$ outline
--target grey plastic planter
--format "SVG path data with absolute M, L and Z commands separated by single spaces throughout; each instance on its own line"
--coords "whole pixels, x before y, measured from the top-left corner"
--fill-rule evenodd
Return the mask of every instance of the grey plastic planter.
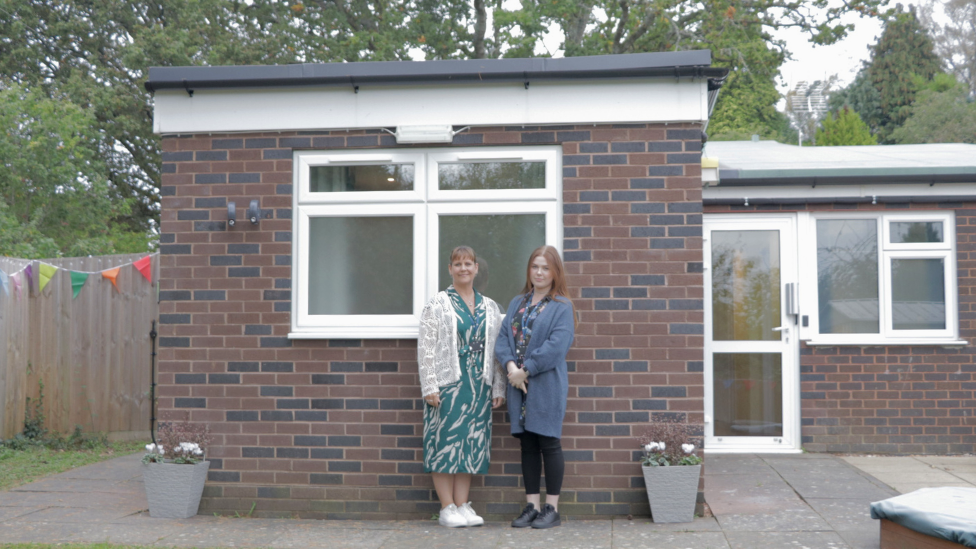
M 151 518 L 189 518 L 197 514 L 210 463 L 208 460 L 195 464 L 151 463 L 143 465 L 145 487 Z
M 693 466 L 642 466 L 653 522 L 658 523 L 671 523 L 692 522 L 694 518 L 694 513 L 700 474 L 701 465 Z

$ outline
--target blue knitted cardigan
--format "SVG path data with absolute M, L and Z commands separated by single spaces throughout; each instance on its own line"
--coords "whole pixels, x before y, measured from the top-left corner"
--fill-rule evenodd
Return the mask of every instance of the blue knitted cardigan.
M 526 431 L 550 437 L 561 437 L 562 427 L 567 405 L 568 383 L 566 356 L 574 338 L 574 321 L 572 307 L 569 302 L 557 297 L 536 318 L 532 327 L 532 335 L 526 353 L 524 364 L 528 374 L 528 393 L 525 397 L 526 415 L 524 429 L 520 424 L 519 420 L 523 397 L 522 391 L 507 385 L 507 402 L 513 436 L 517 436 Z M 516 360 L 514 337 L 512 333 L 512 318 L 525 295 L 517 295 L 509 305 L 495 347 L 495 356 L 507 373 L 507 362 Z

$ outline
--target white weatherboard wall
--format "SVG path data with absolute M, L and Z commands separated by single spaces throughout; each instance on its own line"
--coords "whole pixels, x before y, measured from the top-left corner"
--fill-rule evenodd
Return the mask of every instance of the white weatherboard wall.
M 519 82 L 480 84 L 439 84 L 400 86 L 380 86 L 362 85 L 357 94 L 352 87 L 217 89 L 197 89 L 191 98 L 184 90 L 163 90 L 155 93 L 154 131 L 159 134 L 376 128 L 406 125 L 470 125 L 474 126 L 664 122 L 704 122 L 708 115 L 707 80 L 688 77 L 530 83 L 528 90 Z

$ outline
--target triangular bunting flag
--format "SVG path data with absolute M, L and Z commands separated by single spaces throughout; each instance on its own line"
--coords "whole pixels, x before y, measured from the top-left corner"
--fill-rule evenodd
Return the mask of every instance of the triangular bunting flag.
M 44 263 L 40 263 L 39 268 L 39 293 L 43 291 L 46 286 L 57 271 L 58 267 Z
M 151 277 L 151 256 L 147 256 L 133 263 L 133 266 L 148 280 L 146 281 L 152 282 Z
M 10 276 L 10 278 L 13 284 L 17 298 L 19 298 L 22 296 L 21 287 L 21 273 L 17 272 Z
M 101 273 L 104 278 L 109 279 L 117 291 L 118 290 L 120 294 L 121 292 L 117 285 L 117 278 L 120 271 L 120 267 L 114 267 L 116 268 L 106 270 Z
M 29 296 L 33 291 L 33 271 L 32 264 L 28 264 L 23 271 L 25 275 L 27 281 Z
M 6 295 L 10 296 L 9 285 L 9 278 L 7 274 L 0 269 L 0 285 L 3 289 Z
M 69 271 L 71 277 L 73 293 L 73 298 L 77 297 L 88 278 L 89 273 Z

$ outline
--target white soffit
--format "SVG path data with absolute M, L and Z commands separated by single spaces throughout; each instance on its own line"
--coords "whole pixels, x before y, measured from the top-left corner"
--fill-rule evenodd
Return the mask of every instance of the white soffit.
M 853 200 L 866 200 L 891 198 L 923 198 L 929 201 L 937 201 L 941 198 L 949 198 L 953 199 L 968 198 L 976 199 L 976 185 L 969 183 L 909 184 L 899 184 L 895 185 L 882 183 L 870 185 L 820 185 L 815 187 L 807 185 L 775 186 L 708 186 L 703 189 L 703 200 L 728 202 L 749 200 L 756 201 L 770 200 L 817 201 L 823 202 Z
M 522 84 L 504 83 L 479 85 L 363 86 L 355 93 L 351 87 L 219 89 L 198 89 L 191 98 L 184 90 L 160 90 L 155 93 L 154 131 L 160 134 L 382 128 L 410 125 L 433 125 L 476 126 L 672 122 L 704 122 L 707 118 L 707 81 L 703 79 L 648 78 L 642 79 L 531 83 L 527 90 Z

